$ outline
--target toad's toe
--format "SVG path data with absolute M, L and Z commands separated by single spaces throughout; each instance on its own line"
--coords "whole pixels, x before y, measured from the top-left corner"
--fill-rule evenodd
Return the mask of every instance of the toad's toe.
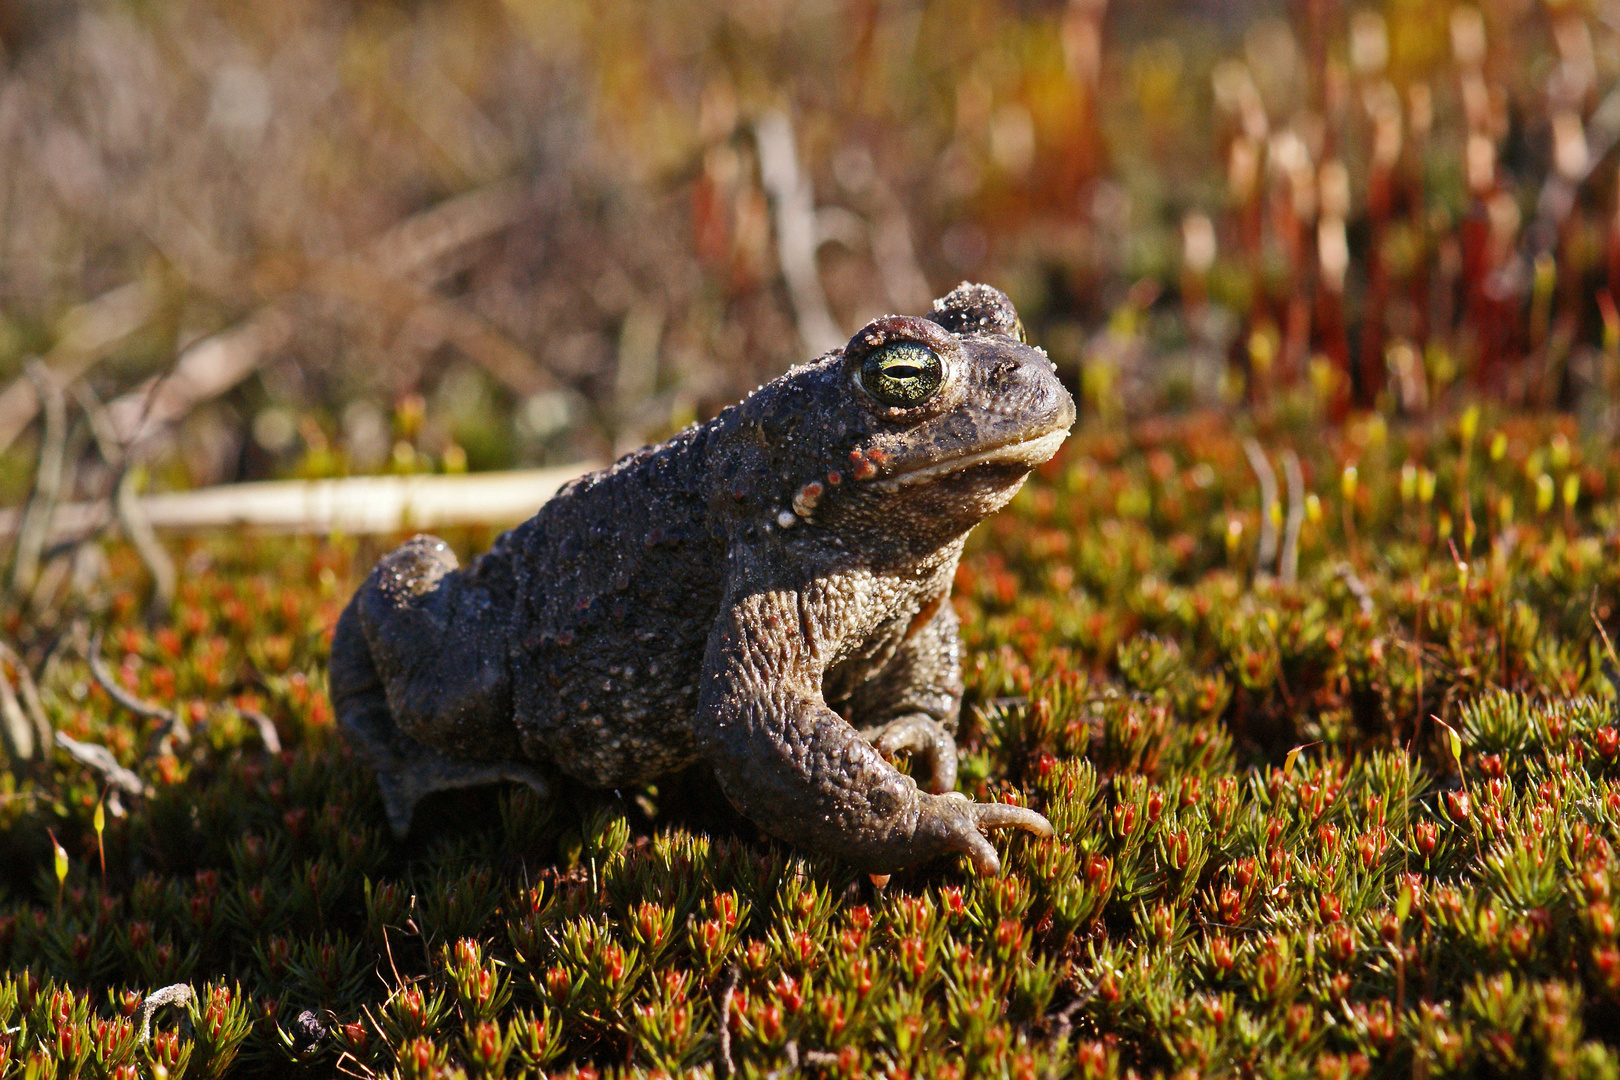
M 978 803 L 961 797 L 941 796 L 925 796 L 917 831 L 920 837 L 946 851 L 955 851 L 967 855 L 981 875 L 994 875 L 1000 871 L 999 856 L 985 834 L 989 829 L 1020 828 L 1042 838 L 1050 838 L 1055 833 L 1049 821 L 1042 815 L 1026 808 L 1000 803 Z
M 884 725 L 863 729 L 862 733 L 890 762 L 900 755 L 916 758 L 921 768 L 920 784 L 928 791 L 939 794 L 951 791 L 955 787 L 957 771 L 957 751 L 954 739 L 937 720 L 923 713 L 913 713 L 893 720 Z

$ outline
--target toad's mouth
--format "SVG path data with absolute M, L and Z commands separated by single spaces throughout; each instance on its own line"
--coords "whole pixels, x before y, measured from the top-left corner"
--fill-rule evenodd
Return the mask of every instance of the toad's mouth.
M 1049 460 L 1069 435 L 1068 428 L 1062 428 L 1034 438 L 1009 441 L 989 448 L 909 468 L 884 478 L 875 485 L 887 491 L 922 483 L 979 466 L 1020 466 L 1022 472 L 1027 472 Z

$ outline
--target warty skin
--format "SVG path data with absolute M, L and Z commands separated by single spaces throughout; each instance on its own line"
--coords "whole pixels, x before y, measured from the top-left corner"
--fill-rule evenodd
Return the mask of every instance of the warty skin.
M 1031 469 L 1054 453 L 1075 419 L 1074 403 L 1043 352 L 1025 344 L 1014 307 L 998 290 L 963 283 L 923 318 L 888 316 L 865 326 L 844 349 L 792 370 L 711 420 L 572 483 L 463 570 L 443 541 L 419 535 L 382 559 L 341 616 L 331 652 L 332 695 L 341 724 L 377 772 L 393 829 L 403 836 L 422 795 L 506 778 L 547 791 L 557 771 L 598 788 L 645 782 L 702 760 L 736 808 L 769 834 L 880 874 L 954 851 L 966 854 L 982 873 L 999 869 L 985 831 L 1011 826 L 1049 837 L 1050 823 L 1027 808 L 971 801 L 955 792 L 955 729 L 962 699 L 961 648 L 949 591 L 968 531 L 1012 498 Z M 897 755 L 911 755 L 923 787 L 889 763 Z

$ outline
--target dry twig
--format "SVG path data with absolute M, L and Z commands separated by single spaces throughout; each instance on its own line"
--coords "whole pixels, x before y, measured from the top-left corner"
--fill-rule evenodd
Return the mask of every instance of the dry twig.
M 114 289 L 74 309 L 61 321 L 62 333 L 46 357 L 45 364 L 59 385 L 72 385 L 95 362 L 149 322 L 159 309 L 161 298 L 157 289 L 143 282 L 134 282 Z M 41 400 L 33 381 L 25 376 L 17 378 L 0 392 L 0 453 L 8 448 L 39 412 Z
M 134 470 L 126 468 L 120 477 L 114 495 L 114 506 L 118 522 L 152 576 L 154 587 L 149 609 L 154 616 L 167 612 L 175 592 L 177 581 L 177 573 L 172 561 L 158 539 L 149 520 L 144 513 L 136 489 L 140 478 Z
M 136 773 L 120 765 L 110 750 L 101 745 L 77 741 L 59 730 L 55 735 L 55 743 L 77 761 L 101 775 L 109 785 L 127 794 L 138 797 L 146 795 L 149 789 Z
M 1349 563 L 1345 562 L 1341 564 L 1338 570 L 1339 575 L 1345 582 L 1350 591 L 1357 599 L 1359 608 L 1363 613 L 1370 614 L 1374 611 L 1374 602 L 1369 588 L 1361 579 Z
M 830 315 L 816 260 L 816 216 L 812 188 L 799 165 L 791 122 L 782 111 L 770 111 L 755 124 L 755 138 L 759 156 L 761 181 L 774 209 L 779 262 L 795 312 L 797 328 L 804 346 L 811 355 L 818 355 L 840 347 L 846 341 Z
M 143 1046 L 150 1041 L 150 1030 L 152 1017 L 156 1010 L 166 1005 L 181 1006 L 193 1000 L 195 996 L 190 984 L 178 983 L 157 990 L 146 997 L 139 1010 L 139 1024 L 138 1044 Z
M 180 531 L 249 526 L 276 532 L 361 534 L 523 520 L 569 481 L 599 466 L 584 461 L 575 465 L 541 469 L 459 475 L 375 476 L 325 480 L 255 482 L 139 497 L 132 504 L 151 528 Z M 92 533 L 109 524 L 106 502 L 64 504 L 57 513 L 54 540 L 61 541 Z M 0 537 L 15 531 L 20 519 L 16 512 L 0 510 Z
M 7 644 L 0 642 L 0 664 L 9 663 L 16 672 L 17 687 L 13 687 L 4 670 L 0 666 L 0 719 L 3 719 L 7 742 L 15 760 L 32 760 L 37 753 L 42 763 L 47 757 L 52 735 L 52 729 L 32 674 L 20 656 Z
M 26 374 L 44 408 L 45 419 L 33 491 L 28 502 L 19 531 L 10 589 L 13 596 L 24 596 L 31 590 L 39 571 L 40 557 L 50 535 L 52 518 L 60 498 L 67 429 L 67 416 L 65 396 L 59 383 L 43 364 L 36 360 L 27 365 Z
M 731 1077 L 736 1075 L 736 1069 L 731 1052 L 729 1016 L 733 998 L 739 979 L 740 973 L 736 964 L 732 964 L 728 970 L 727 981 L 721 995 L 719 1006 L 718 1052 L 721 1075 Z
M 446 336 L 508 386 L 522 387 L 537 383 L 534 360 L 477 317 L 421 286 L 400 280 L 426 270 L 452 252 L 507 227 L 518 219 L 528 201 L 521 183 L 507 181 L 451 198 L 395 226 L 360 250 L 331 264 L 309 282 L 318 290 L 353 297 L 355 281 L 372 287 L 363 292 L 388 294 L 377 282 L 389 282 L 399 304 L 428 306 L 446 326 Z M 183 352 L 172 371 L 160 381 L 150 380 L 107 406 L 118 437 L 126 446 L 137 446 L 185 416 L 197 406 L 227 392 L 255 372 L 292 334 L 294 320 L 279 302 L 264 307 L 239 324 L 199 341 Z
M 248 708 L 239 710 L 241 716 L 254 724 L 266 751 L 273 755 L 279 755 L 282 749 L 278 732 L 272 720 L 264 713 L 256 709 Z
M 190 738 L 189 730 L 178 712 L 142 701 L 119 685 L 107 669 L 102 655 L 103 633 L 99 628 L 92 638 L 86 655 L 91 674 L 95 680 L 119 706 L 138 716 L 159 721 L 161 726 L 154 734 L 146 755 L 151 757 L 173 741 L 188 742 Z
M 1251 436 L 1243 441 L 1245 453 L 1261 487 L 1260 525 L 1257 559 L 1257 575 L 1268 573 L 1278 555 L 1278 535 L 1276 523 L 1272 519 L 1273 508 L 1278 504 L 1278 488 L 1275 472 L 1259 443 Z
M 1283 452 L 1282 459 L 1289 500 L 1285 532 L 1278 567 L 1279 577 L 1284 584 L 1294 584 L 1297 579 L 1300 535 L 1305 516 L 1305 504 L 1306 500 L 1302 470 L 1297 453 L 1291 448 Z

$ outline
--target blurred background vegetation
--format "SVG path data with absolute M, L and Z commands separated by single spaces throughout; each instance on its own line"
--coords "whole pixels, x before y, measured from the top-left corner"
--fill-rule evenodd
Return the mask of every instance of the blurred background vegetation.
M 35 482 L 41 396 L 61 395 L 67 431 L 60 498 L 104 498 L 120 475 L 108 443 L 169 489 L 276 476 L 484 469 L 608 458 L 712 413 L 885 311 L 916 311 L 964 277 L 1007 289 L 1095 421 L 1185 409 L 1248 409 L 1258 424 L 1340 422 L 1355 408 L 1419 415 L 1477 396 L 1577 412 L 1590 436 L 1613 433 L 1619 328 L 1610 294 L 1620 274 L 1614 142 L 1620 133 L 1620 4 L 1610 0 L 1342 3 L 989 0 L 343 0 L 0 0 L 0 503 L 19 503 Z

